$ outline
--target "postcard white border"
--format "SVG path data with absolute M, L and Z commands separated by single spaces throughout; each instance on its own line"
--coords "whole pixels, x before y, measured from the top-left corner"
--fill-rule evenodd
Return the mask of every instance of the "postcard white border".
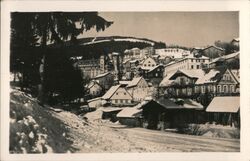
M 178 161 L 182 160 L 189 161 L 239 161 L 250 161 L 250 95 L 249 97 L 250 90 L 250 81 L 249 77 L 250 61 L 249 57 L 250 53 L 250 15 L 249 8 L 250 6 L 248 1 L 145 1 L 141 0 L 137 1 L 79 1 L 23 1 L 3 1 L 1 5 L 2 10 L 1 11 L 1 131 L 1 160 L 51 160 L 89 160 L 96 161 L 107 160 L 111 161 L 116 160 L 129 161 L 134 160 L 139 161 L 143 160 L 147 161 L 152 160 L 163 160 Z M 9 14 L 13 11 L 66 11 L 152 11 L 188 11 L 192 12 L 199 11 L 239 11 L 240 21 L 240 57 L 241 69 L 240 74 L 241 78 L 241 138 L 240 140 L 241 152 L 229 153 L 216 152 L 180 153 L 111 153 L 72 154 L 30 154 L 26 155 L 22 154 L 9 154 L 9 104 L 9 47 L 10 21 Z

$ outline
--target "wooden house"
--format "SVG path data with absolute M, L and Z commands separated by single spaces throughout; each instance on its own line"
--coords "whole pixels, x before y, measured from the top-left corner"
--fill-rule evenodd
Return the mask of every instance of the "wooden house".
M 126 107 L 121 110 L 116 116 L 121 124 L 133 127 L 137 127 L 141 126 L 141 119 L 142 115 L 141 117 L 142 110 L 137 108 L 137 106 L 133 107 Z
M 225 54 L 225 49 L 223 49 L 219 47 L 212 45 L 210 46 L 209 46 L 205 48 L 201 51 L 202 53 L 202 55 L 209 57 L 211 59 L 219 57 Z
M 203 93 L 207 92 L 212 94 L 215 96 L 222 96 L 239 95 L 239 87 L 240 89 L 239 77 L 238 79 L 236 74 L 235 76 L 232 71 L 228 69 L 224 68 L 213 68 L 215 69 L 210 69 L 205 75 L 197 80 L 195 84 L 195 93 Z
M 122 85 L 115 85 L 117 86 L 112 86 L 102 97 L 103 100 L 105 100 L 113 106 L 124 106 L 133 105 L 132 99 L 133 101 L 133 99 L 130 93 L 123 87 L 120 86 Z
M 93 78 L 93 80 L 94 80 L 101 85 L 104 90 L 107 90 L 113 85 L 114 81 L 114 75 L 109 72 L 105 72 L 107 73 L 100 74 Z
M 160 65 L 157 65 L 153 67 L 144 67 L 142 66 L 139 70 L 140 75 L 145 79 L 153 84 L 153 86 L 159 87 L 158 86 L 161 81 L 162 81 L 164 72 L 164 67 L 161 63 Z
M 166 90 L 166 91 L 170 98 L 171 97 L 186 98 L 186 97 L 191 98 L 195 93 L 194 89 L 195 83 L 198 79 L 204 76 L 204 72 L 202 69 L 190 70 L 186 70 L 182 69 L 184 70 L 179 70 L 172 74 L 171 73 L 170 77 L 167 79 L 171 81 L 171 84 L 169 84 Z
M 127 86 L 126 87 L 127 90 L 133 98 L 133 100 L 138 102 L 144 100 L 144 98 L 148 95 L 149 91 L 149 87 L 147 82 L 146 81 L 143 77 L 136 77 L 138 78 L 133 78 L 133 80 L 129 82 Z
M 210 123 L 214 122 L 218 124 L 227 125 L 229 125 L 235 127 L 240 127 L 240 97 L 238 96 L 225 96 L 221 97 L 215 97 L 209 105 L 206 110 L 207 113 L 208 111 L 208 119 Z
M 90 96 L 90 97 L 94 98 L 92 97 L 97 97 L 103 94 L 103 89 L 101 85 L 97 82 L 92 80 L 93 81 L 91 81 L 85 86 L 87 90 L 87 91 Z
M 196 105 L 191 107 L 184 104 L 182 105 L 177 104 L 174 100 L 168 99 L 167 99 L 163 97 L 160 98 L 155 100 L 151 100 L 144 103 L 145 102 L 140 103 L 142 104 L 140 108 L 144 111 L 142 111 L 143 121 L 143 127 L 145 127 L 151 129 L 158 129 L 175 128 L 182 127 L 189 123 L 196 123 L 198 122 L 197 118 L 201 111 L 202 112 L 203 107 L 197 106 Z

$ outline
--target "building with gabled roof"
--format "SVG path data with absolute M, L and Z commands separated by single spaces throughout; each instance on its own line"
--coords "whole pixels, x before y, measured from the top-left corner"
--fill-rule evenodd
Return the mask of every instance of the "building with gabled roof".
M 152 83 L 153 86 L 158 87 L 159 83 L 162 81 L 164 73 L 164 65 L 160 64 L 152 67 L 146 67 L 146 68 L 142 66 L 143 67 L 139 68 L 139 72 L 142 77 L 149 82 Z
M 212 68 L 214 69 L 209 69 L 205 75 L 197 80 L 195 84 L 195 93 L 203 93 L 208 92 L 212 94 L 217 96 L 220 95 L 228 96 L 233 95 L 239 95 L 240 82 L 236 75 L 234 75 L 232 71 L 230 69 L 224 68 Z
M 101 74 L 100 74 L 93 78 L 93 80 L 94 80 L 100 84 L 104 90 L 107 90 L 113 85 L 114 81 L 114 75 L 112 73 L 108 72 L 105 73 Z
M 145 97 L 149 95 L 149 86 L 146 80 L 142 77 L 136 77 L 131 81 L 130 81 L 126 87 L 126 88 L 133 98 L 134 101 L 139 102 L 143 100 L 144 100 Z
M 222 97 L 214 97 L 210 104 L 208 106 L 206 110 L 209 114 L 209 121 L 212 122 L 216 122 L 217 124 L 228 125 L 236 127 L 240 127 L 240 97 L 238 96 L 224 96 Z
M 101 95 L 103 91 L 103 89 L 101 85 L 97 82 L 95 80 L 91 80 L 85 87 L 86 88 L 89 95 L 93 98 L 93 97 L 97 97 Z
M 238 52 L 234 52 L 236 53 L 227 54 L 229 55 L 224 55 L 214 59 L 209 63 L 209 67 L 212 68 L 223 66 L 230 66 L 230 68 L 238 68 L 239 70 L 239 65 L 240 53 Z
M 133 98 L 130 93 L 125 89 L 127 88 L 121 87 L 120 83 L 119 85 L 113 86 L 102 96 L 102 99 L 106 100 L 109 103 L 113 106 L 124 106 L 131 105 L 133 104 L 132 99 L 133 101 Z
M 160 84 L 164 91 L 163 91 L 165 95 L 166 95 L 169 97 L 192 97 L 194 94 L 194 87 L 195 83 L 199 78 L 204 76 L 205 72 L 201 69 L 191 70 L 181 69 L 168 75 L 165 79 L 165 82 L 161 82 L 161 84 Z M 168 84 L 165 83 L 167 82 Z
M 191 53 L 196 56 L 205 56 L 211 58 L 209 59 L 213 59 L 216 58 L 225 54 L 225 49 L 218 47 L 214 45 L 210 45 L 210 46 L 199 48 L 196 47 L 196 48 L 191 49 Z

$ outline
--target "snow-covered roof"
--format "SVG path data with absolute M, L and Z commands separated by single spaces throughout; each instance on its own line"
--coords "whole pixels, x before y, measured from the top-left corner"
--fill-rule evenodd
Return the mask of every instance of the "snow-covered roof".
M 112 52 L 112 55 L 116 55 L 116 56 L 120 55 L 120 54 L 116 52 Z
M 229 55 L 224 55 L 214 59 L 210 62 L 210 64 L 216 62 L 220 60 L 225 60 L 237 57 L 237 55 L 238 57 L 240 53 L 238 52 L 234 52 L 236 53 L 227 54 Z
M 200 78 L 195 82 L 195 84 L 199 84 L 212 83 L 218 81 L 215 79 L 211 79 L 213 78 L 218 74 L 221 72 L 215 69 L 211 69 L 209 72 L 202 77 L 198 77 Z
M 92 99 L 91 99 L 87 101 L 89 103 L 94 101 L 101 100 L 101 97 L 97 97 Z
M 234 76 L 237 81 L 240 82 L 240 71 L 237 69 L 232 69 L 231 72 Z
M 170 85 L 174 80 L 170 80 L 170 79 L 173 75 L 174 73 L 175 75 L 175 70 L 174 72 L 168 73 L 166 77 L 165 76 L 161 82 L 160 82 L 159 86 L 162 87 L 166 87 Z
M 226 96 L 222 97 L 214 97 L 214 98 L 207 108 L 206 111 L 207 112 L 220 112 L 237 113 L 239 111 L 240 105 L 240 97 L 238 96 Z
M 209 46 L 203 49 L 204 50 L 208 49 L 209 48 L 213 47 L 220 50 L 224 51 L 226 49 L 221 48 L 217 46 L 216 46 L 213 45 Z
M 134 60 L 130 60 L 130 63 L 133 63 L 138 62 L 140 61 L 136 59 Z
M 91 88 L 96 84 L 100 86 L 101 87 L 98 82 L 97 82 L 93 80 L 92 80 L 87 84 L 84 86 L 89 89 Z
M 149 66 L 151 67 L 147 66 L 146 67 L 144 66 L 139 67 L 143 70 L 148 70 L 148 72 L 150 72 L 161 66 L 162 66 L 164 65 L 160 64 L 155 66 Z
M 235 41 L 239 42 L 240 41 L 239 38 L 235 38 L 231 41 Z
M 107 72 L 106 73 L 100 74 L 93 78 L 96 79 L 109 75 L 107 74 L 109 74 L 111 73 Z
M 182 73 L 187 76 L 191 78 L 198 78 L 203 77 L 205 73 L 204 72 L 202 69 L 196 69 L 190 70 L 184 69 L 180 69 L 178 70 L 174 73 L 170 79 L 176 79 L 174 78 L 176 74 Z
M 139 83 L 142 78 L 143 77 L 137 77 L 133 78 L 133 80 L 129 82 L 129 83 L 127 87 L 128 88 L 134 87 L 135 86 Z
M 184 102 L 183 106 L 188 109 L 203 109 L 203 106 L 199 103 L 191 99 L 184 99 L 183 98 Z
M 119 84 L 124 85 L 128 85 L 131 81 L 119 81 Z
M 117 86 L 112 86 L 102 97 L 102 99 L 110 99 L 115 92 L 119 89 L 120 85 L 115 85 Z
M 149 72 L 150 72 L 158 68 L 159 67 L 165 67 L 161 64 L 160 64 L 158 65 L 157 65 L 148 71 Z
M 119 118 L 134 118 L 143 111 L 141 110 L 143 109 L 139 109 L 135 107 L 127 107 L 123 108 L 123 110 L 119 112 L 116 116 Z
M 101 110 L 104 112 L 110 112 L 121 111 L 122 109 L 123 108 L 113 107 L 106 107 Z
M 184 107 L 180 105 L 177 105 L 176 103 L 169 99 L 167 99 L 163 97 L 160 98 L 155 101 L 156 102 L 162 106 L 167 109 L 184 109 Z
M 190 54 L 183 59 L 187 58 L 198 59 L 208 59 L 210 58 L 203 55 L 199 57 L 196 57 L 192 54 Z

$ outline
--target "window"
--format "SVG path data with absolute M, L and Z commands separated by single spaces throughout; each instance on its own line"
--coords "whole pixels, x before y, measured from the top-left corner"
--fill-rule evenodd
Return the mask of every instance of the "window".
M 115 94 L 118 95 L 118 92 Z
M 128 103 L 128 100 L 125 100 L 126 103 Z
M 231 92 L 234 93 L 235 89 L 234 90 L 234 85 L 231 85 Z
M 199 65 L 197 65 L 197 69 L 199 69 Z
M 121 98 L 120 103 L 123 103 L 123 100 Z
M 195 66 L 191 65 L 191 69 L 195 68 L 193 67 Z
M 115 100 L 115 103 L 118 103 L 118 100 Z
M 221 86 L 219 84 L 217 87 L 217 92 L 220 93 L 221 91 Z
M 124 92 L 124 95 L 126 95 L 126 92 Z
M 224 85 L 224 93 L 227 93 L 228 91 L 227 85 Z
M 193 62 L 193 59 L 191 59 L 191 62 Z

